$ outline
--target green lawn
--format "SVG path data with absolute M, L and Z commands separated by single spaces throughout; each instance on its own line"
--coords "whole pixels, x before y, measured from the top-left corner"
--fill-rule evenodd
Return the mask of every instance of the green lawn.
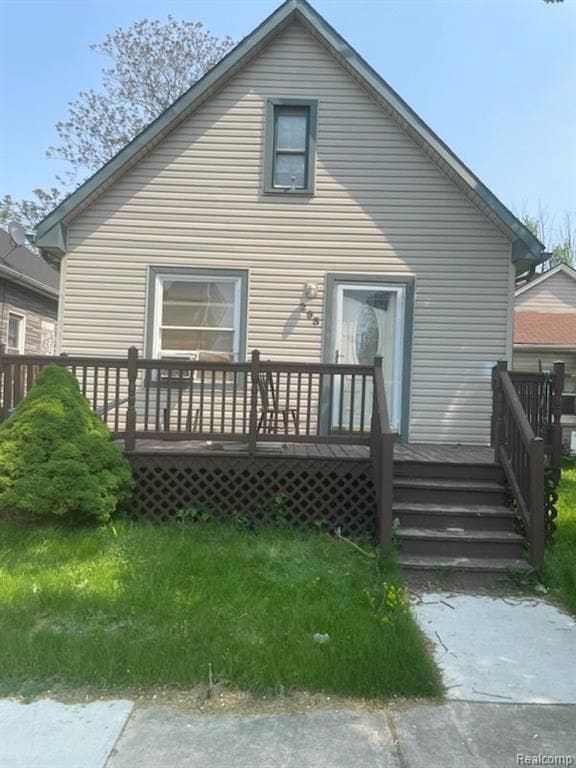
M 424 640 L 410 614 L 392 563 L 364 555 L 348 543 L 317 533 L 306 535 L 278 529 L 260 529 L 257 533 L 208 524 L 157 527 L 124 523 L 95 529 L 25 528 L 3 522 L 0 528 L 0 685 L 2 694 L 45 690 L 52 685 L 91 686 L 106 690 L 167 684 L 189 686 L 207 682 L 210 665 L 214 680 L 235 688 L 259 692 L 295 690 L 380 698 L 395 696 L 435 696 L 441 693 L 440 678 L 426 651 Z M 314 634 L 330 636 L 326 642 L 315 641 Z
M 562 478 L 559 488 L 559 493 L 557 527 L 554 544 L 547 551 L 543 573 L 543 580 L 550 590 L 562 600 L 572 612 L 576 613 L 576 463 L 572 461 L 565 463 L 562 473 Z

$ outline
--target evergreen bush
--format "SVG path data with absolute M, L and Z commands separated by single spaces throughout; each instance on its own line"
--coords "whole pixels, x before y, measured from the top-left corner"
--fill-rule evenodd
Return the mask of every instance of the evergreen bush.
M 42 371 L 27 396 L 18 406 L 13 415 L 0 425 L 0 512 L 33 518 L 57 518 L 73 522 L 106 522 L 129 501 L 134 483 L 129 464 L 118 446 L 114 443 L 107 427 L 91 409 L 74 376 L 63 367 L 51 364 Z

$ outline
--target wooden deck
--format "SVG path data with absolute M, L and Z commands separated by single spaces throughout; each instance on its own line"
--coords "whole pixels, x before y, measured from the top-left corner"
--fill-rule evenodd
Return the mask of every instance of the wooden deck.
M 444 463 L 455 464 L 494 464 L 494 450 L 488 446 L 431 444 L 417 443 L 409 444 L 397 442 L 394 447 L 394 461 L 400 462 Z M 258 443 L 256 455 L 289 458 L 331 459 L 355 461 L 368 461 L 370 449 L 366 446 L 337 444 L 285 443 L 280 440 L 276 443 Z M 188 441 L 140 439 L 136 441 L 135 454 L 167 454 L 246 456 L 248 452 L 248 442 Z
M 279 518 L 301 526 L 320 525 L 348 536 L 371 536 L 386 551 L 391 545 L 394 522 L 404 516 L 404 541 L 409 555 L 446 554 L 450 549 L 457 558 L 472 556 L 479 546 L 472 526 L 462 549 L 454 544 L 454 527 L 467 529 L 473 518 L 493 550 L 506 548 L 510 542 L 493 542 L 493 510 L 500 516 L 506 502 L 505 482 L 523 519 L 533 565 L 541 567 L 546 539 L 552 536 L 555 526 L 554 494 L 544 484 L 545 467 L 555 485 L 560 479 L 563 363 L 555 363 L 553 373 L 510 373 L 504 360 L 492 369 L 493 405 L 490 423 L 494 447 L 456 444 L 401 443 L 389 423 L 382 358 L 376 357 L 370 366 L 262 360 L 256 349 L 245 362 L 151 359 L 140 358 L 136 347 L 129 348 L 126 358 L 104 357 L 6 355 L 0 344 L 0 421 L 9 416 L 34 384 L 40 371 L 51 363 L 67 368 L 77 379 L 82 393 L 111 431 L 131 463 L 135 480 L 134 516 L 161 522 L 182 519 L 182 515 L 203 512 L 217 519 L 248 517 L 253 522 L 277 522 Z M 484 519 L 476 520 L 477 505 L 484 507 Z M 433 550 L 439 539 L 441 552 Z

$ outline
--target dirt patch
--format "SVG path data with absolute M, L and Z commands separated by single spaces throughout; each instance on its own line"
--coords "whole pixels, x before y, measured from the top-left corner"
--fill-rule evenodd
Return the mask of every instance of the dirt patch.
M 362 711 L 376 711 L 390 705 L 401 708 L 421 703 L 433 703 L 432 699 L 372 699 L 352 698 L 302 691 L 259 694 L 227 688 L 223 685 L 215 684 L 210 692 L 205 684 L 189 688 L 164 686 L 147 689 L 123 688 L 102 690 L 91 687 L 79 687 L 55 686 L 42 690 L 38 689 L 28 695 L 24 694 L 11 697 L 28 702 L 40 698 L 48 698 L 67 704 L 86 704 L 91 702 L 115 699 L 126 699 L 135 701 L 136 708 L 144 708 L 154 706 L 166 707 L 183 713 L 194 714 L 293 714 L 325 709 L 344 709 Z

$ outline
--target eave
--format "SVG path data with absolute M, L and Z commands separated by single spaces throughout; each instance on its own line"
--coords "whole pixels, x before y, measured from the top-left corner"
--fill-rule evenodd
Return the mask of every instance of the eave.
M 5 264 L 0 264 L 0 277 L 16 284 L 21 285 L 27 288 L 57 301 L 59 297 L 59 290 L 40 282 L 21 273 Z

